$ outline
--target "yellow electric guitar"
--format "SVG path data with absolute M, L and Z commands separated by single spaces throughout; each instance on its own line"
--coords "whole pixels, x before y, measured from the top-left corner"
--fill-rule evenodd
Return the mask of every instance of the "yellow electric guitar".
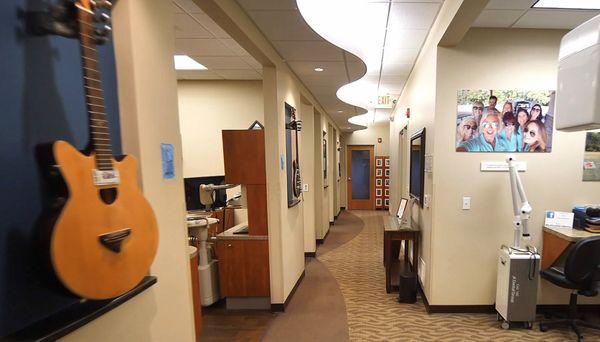
M 68 190 L 68 198 L 54 225 L 50 239 L 50 258 L 55 273 L 64 286 L 78 296 L 90 299 L 104 299 L 116 297 L 135 287 L 147 273 L 157 251 L 158 235 L 156 219 L 151 207 L 139 188 L 137 162 L 134 157 L 128 156 L 118 161 L 113 157 L 105 108 L 96 47 L 99 37 L 99 21 L 106 17 L 93 13 L 97 6 L 89 0 L 78 0 L 75 5 L 81 49 L 82 67 L 91 139 L 92 153 L 83 154 L 65 141 L 56 141 L 52 147 L 55 162 Z

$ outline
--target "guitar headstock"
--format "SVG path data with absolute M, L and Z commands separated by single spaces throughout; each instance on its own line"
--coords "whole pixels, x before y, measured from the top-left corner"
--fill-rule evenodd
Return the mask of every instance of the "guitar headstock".
M 112 7 L 112 2 L 107 0 L 77 0 L 75 3 L 75 7 L 81 12 L 88 14 L 89 15 L 79 15 L 80 30 L 82 30 L 81 25 L 85 25 L 92 28 L 91 32 L 95 39 L 96 45 L 101 45 L 107 42 L 112 29 L 110 25 L 111 19 L 108 13 L 109 13 Z

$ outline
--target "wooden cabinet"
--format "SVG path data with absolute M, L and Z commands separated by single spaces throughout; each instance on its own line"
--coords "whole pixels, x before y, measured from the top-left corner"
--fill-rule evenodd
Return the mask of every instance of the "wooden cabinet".
M 266 297 L 270 296 L 269 262 L 268 253 L 268 240 L 217 240 L 217 252 L 219 259 L 219 275 L 221 295 L 224 297 Z
M 266 184 L 265 145 L 264 134 L 264 130 L 223 130 L 222 133 L 225 176 L 225 182 L 231 184 Z

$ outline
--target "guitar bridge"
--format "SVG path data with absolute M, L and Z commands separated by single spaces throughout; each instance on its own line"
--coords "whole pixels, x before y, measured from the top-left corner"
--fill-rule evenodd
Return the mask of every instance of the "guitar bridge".
M 98 238 L 101 244 L 105 247 L 111 251 L 115 253 L 120 253 L 122 246 L 123 241 L 131 234 L 131 228 L 126 228 L 121 230 L 113 232 L 100 235 Z

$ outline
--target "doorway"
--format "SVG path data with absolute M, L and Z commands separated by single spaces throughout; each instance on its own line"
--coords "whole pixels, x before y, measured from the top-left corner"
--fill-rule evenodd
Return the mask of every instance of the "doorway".
M 347 150 L 347 189 L 348 209 L 353 210 L 357 209 L 362 210 L 375 210 L 375 175 L 374 146 L 370 145 L 348 145 Z

